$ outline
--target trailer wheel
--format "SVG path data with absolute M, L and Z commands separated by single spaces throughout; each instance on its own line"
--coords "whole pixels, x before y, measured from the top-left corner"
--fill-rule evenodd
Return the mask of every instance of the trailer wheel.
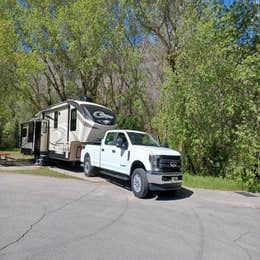
M 86 177 L 91 177 L 95 176 L 94 169 L 96 168 L 91 165 L 90 156 L 88 155 L 85 156 L 84 165 L 84 173 Z
M 131 177 L 131 188 L 135 196 L 139 198 L 146 198 L 149 192 L 149 186 L 145 170 L 141 168 L 136 168 L 138 169 L 135 169 Z

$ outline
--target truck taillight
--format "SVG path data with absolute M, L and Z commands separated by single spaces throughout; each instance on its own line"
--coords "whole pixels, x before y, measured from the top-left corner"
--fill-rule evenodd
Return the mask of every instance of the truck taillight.
M 82 146 L 78 146 L 76 152 L 76 157 L 79 158 L 80 158 L 82 149 Z

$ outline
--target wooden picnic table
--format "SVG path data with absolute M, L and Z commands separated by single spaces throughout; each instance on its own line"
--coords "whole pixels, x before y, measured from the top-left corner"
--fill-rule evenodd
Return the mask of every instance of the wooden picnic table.
M 0 160 L 5 159 L 7 158 L 5 157 L 7 157 L 11 154 L 7 152 L 0 152 Z
M 0 165 L 5 165 L 5 166 L 9 165 L 13 165 L 16 160 L 15 158 L 8 156 L 11 154 L 7 152 L 0 152 Z

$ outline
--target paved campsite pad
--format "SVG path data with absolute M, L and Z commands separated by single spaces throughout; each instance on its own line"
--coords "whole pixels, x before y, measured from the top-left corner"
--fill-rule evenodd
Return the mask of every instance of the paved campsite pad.
M 34 259 L 51 259 L 55 260 L 68 259 L 172 259 L 259 259 L 260 253 L 260 198 L 258 193 L 255 197 L 243 196 L 234 192 L 217 191 L 198 189 L 189 190 L 184 188 L 175 195 L 168 193 L 163 193 L 158 196 L 143 200 L 136 199 L 130 191 L 122 187 L 106 182 L 94 183 L 69 179 L 61 179 L 8 173 L 0 175 L 0 259 Z

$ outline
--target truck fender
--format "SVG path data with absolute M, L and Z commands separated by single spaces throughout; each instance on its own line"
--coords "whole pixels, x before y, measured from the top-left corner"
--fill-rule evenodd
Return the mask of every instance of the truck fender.
M 137 160 L 138 161 L 134 161 L 131 166 L 130 172 L 130 176 L 132 176 L 133 173 L 136 168 L 141 168 L 145 170 L 146 172 L 146 169 L 143 163 L 142 162 Z

